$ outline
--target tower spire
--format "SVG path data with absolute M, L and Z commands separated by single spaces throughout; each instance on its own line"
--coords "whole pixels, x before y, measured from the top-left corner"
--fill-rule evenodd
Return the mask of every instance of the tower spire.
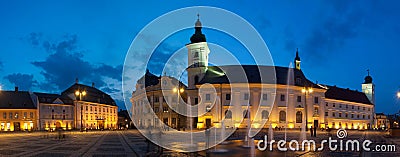
M 295 63 L 295 68 L 299 70 L 300 70 L 300 61 L 301 63 L 298 51 L 298 47 L 296 50 L 296 56 L 294 61 Z

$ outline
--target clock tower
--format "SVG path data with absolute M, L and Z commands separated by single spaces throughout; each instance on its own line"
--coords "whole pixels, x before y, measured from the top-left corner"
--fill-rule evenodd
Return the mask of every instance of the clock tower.
M 205 35 L 203 34 L 202 33 L 202 25 L 199 19 L 199 15 L 198 13 L 198 18 L 195 24 L 195 33 L 192 35 L 190 39 L 191 43 L 187 44 L 186 46 L 188 50 L 188 66 L 187 70 L 188 74 L 188 88 L 191 89 L 197 88 L 195 86 L 203 77 L 207 69 L 208 63 L 208 55 L 210 51 L 207 44 Z
M 298 70 L 300 70 L 300 62 L 301 64 L 300 58 L 298 52 L 298 48 L 297 48 L 296 52 L 295 63 L 294 61 L 295 65 L 295 68 Z

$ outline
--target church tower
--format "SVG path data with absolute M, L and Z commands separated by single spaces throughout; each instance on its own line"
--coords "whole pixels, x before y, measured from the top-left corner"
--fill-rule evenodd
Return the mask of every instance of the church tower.
M 298 52 L 298 47 L 296 51 L 296 56 L 294 61 L 295 65 L 295 68 L 298 70 L 300 70 L 300 62 L 301 64 L 300 58 Z
M 210 51 L 207 44 L 205 35 L 203 34 L 202 33 L 202 25 L 199 19 L 199 15 L 198 13 L 198 18 L 195 24 L 195 33 L 191 36 L 190 41 L 192 42 L 186 45 L 186 46 L 188 50 L 188 66 L 187 70 L 188 74 L 188 88 L 190 89 L 194 89 L 196 84 L 202 79 L 207 69 L 208 63 L 208 55 Z
M 365 77 L 364 82 L 362 85 L 362 90 L 368 98 L 372 104 L 375 104 L 375 86 L 372 81 L 372 76 L 371 78 L 370 73 L 368 69 L 367 72 L 368 70 L 368 75 Z

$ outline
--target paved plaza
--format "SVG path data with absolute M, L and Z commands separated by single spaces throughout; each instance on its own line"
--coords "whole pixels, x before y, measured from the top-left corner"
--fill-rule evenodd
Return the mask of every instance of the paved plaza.
M 50 133 L 46 132 L 20 133 L 4 133 L 0 134 L 0 156 L 30 156 L 28 157 L 45 156 L 57 157 L 60 156 L 115 156 L 175 156 L 224 156 L 228 157 L 235 156 L 239 157 L 248 156 L 279 156 L 283 155 L 288 156 L 380 156 L 400 156 L 400 138 L 389 138 L 385 132 L 367 131 L 348 131 L 348 135 L 345 139 L 356 139 L 360 140 L 367 139 L 371 140 L 374 144 L 392 144 L 396 145 L 396 152 L 384 152 L 340 151 L 332 152 L 326 149 L 317 152 L 309 151 L 295 151 L 280 152 L 275 147 L 273 151 L 260 151 L 255 148 L 250 148 L 242 147 L 245 145 L 243 141 L 244 131 L 238 131 L 230 137 L 227 143 L 218 145 L 217 147 L 204 151 L 189 154 L 185 153 L 176 152 L 160 148 L 154 145 L 149 145 L 143 136 L 136 130 L 129 130 L 127 131 L 114 131 L 64 132 L 59 136 L 60 134 L 56 132 Z M 299 138 L 299 131 L 291 130 L 286 131 L 274 131 L 274 140 L 286 139 L 286 141 Z M 307 139 L 312 139 L 317 142 L 327 138 L 331 135 L 336 138 L 336 130 L 330 133 L 319 131 L 317 137 L 313 137 L 307 136 Z M 255 143 L 267 133 L 266 129 L 256 137 Z M 225 150 L 228 152 L 220 152 L 217 150 Z

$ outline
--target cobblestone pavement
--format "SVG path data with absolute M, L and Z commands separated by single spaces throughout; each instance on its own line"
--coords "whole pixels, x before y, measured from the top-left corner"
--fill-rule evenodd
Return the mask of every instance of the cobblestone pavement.
M 323 151 L 295 151 L 279 152 L 275 146 L 273 151 L 260 151 L 255 148 L 247 148 L 242 146 L 244 145 L 243 138 L 245 133 L 240 131 L 236 133 L 229 139 L 228 143 L 218 145 L 216 148 L 212 148 L 206 151 L 197 152 L 192 154 L 175 152 L 173 151 L 162 149 L 154 145 L 149 145 L 143 136 L 136 130 L 130 130 L 128 131 L 103 131 L 81 132 L 65 132 L 60 135 L 65 134 L 65 138 L 58 139 L 59 133 L 53 133 L 38 132 L 30 133 L 4 133 L 0 134 L 0 156 L 27 156 L 31 157 L 42 156 L 60 157 L 65 156 L 69 156 L 73 157 L 78 156 L 144 156 L 148 155 L 157 156 L 225 156 L 227 157 L 236 156 L 240 157 L 245 156 L 372 156 L 376 157 L 383 156 L 400 156 L 400 138 L 388 138 L 385 132 L 362 131 L 348 131 L 348 136 L 343 140 L 356 139 L 360 141 L 367 139 L 372 141 L 371 149 L 377 144 L 396 145 L 396 152 L 381 152 L 349 151 L 329 151 L 326 144 Z M 286 141 L 299 138 L 299 131 L 290 130 L 286 131 L 274 131 L 274 140 L 286 139 Z M 316 141 L 318 149 L 321 140 L 326 139 L 330 136 L 334 139 L 337 139 L 335 130 L 330 135 L 326 132 L 318 132 L 318 137 L 310 137 L 308 133 L 307 139 L 312 139 Z M 263 131 L 256 137 L 255 143 L 265 135 L 267 131 Z M 226 150 L 229 152 L 221 153 L 212 152 L 216 150 Z

